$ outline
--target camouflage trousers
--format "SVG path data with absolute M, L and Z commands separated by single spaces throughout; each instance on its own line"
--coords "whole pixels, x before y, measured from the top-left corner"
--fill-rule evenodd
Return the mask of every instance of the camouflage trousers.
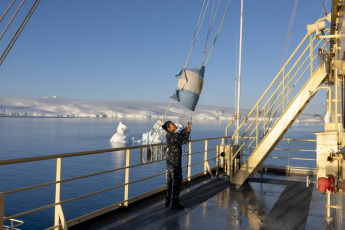
M 180 205 L 179 198 L 182 185 L 182 169 L 180 165 L 178 166 L 171 164 L 167 162 L 167 166 L 166 183 L 167 184 L 166 191 L 166 206 L 170 206 L 171 207 Z

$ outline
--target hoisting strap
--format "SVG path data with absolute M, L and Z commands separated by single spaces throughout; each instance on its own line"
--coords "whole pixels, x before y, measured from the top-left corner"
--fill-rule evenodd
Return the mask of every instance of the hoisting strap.
M 186 108 L 183 113 L 178 122 L 177 126 L 178 128 L 181 123 L 184 117 L 187 110 Z
M 168 106 L 162 119 L 159 126 L 156 131 L 154 136 L 153 139 L 152 139 L 150 144 L 149 147 L 150 148 L 159 130 L 159 129 L 162 125 L 168 111 L 171 105 L 173 99 L 171 99 Z

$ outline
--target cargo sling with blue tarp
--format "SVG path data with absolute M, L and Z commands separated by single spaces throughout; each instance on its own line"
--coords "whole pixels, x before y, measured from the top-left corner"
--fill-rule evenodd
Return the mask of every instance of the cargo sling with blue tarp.
M 206 66 L 200 66 L 202 67 L 191 69 L 184 69 L 175 77 L 179 77 L 179 80 L 174 94 L 171 98 L 175 100 L 186 107 L 187 108 L 193 111 L 194 111 L 199 99 L 200 94 L 202 90 L 204 77 L 205 67 Z

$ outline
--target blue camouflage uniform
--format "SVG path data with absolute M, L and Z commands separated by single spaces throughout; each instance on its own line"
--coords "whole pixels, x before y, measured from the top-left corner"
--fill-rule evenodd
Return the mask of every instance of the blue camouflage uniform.
M 166 181 L 167 185 L 166 194 L 166 206 L 169 206 L 173 208 L 180 205 L 179 201 L 179 197 L 181 189 L 182 183 L 182 168 L 181 164 L 182 150 L 182 145 L 186 144 L 189 138 L 189 134 L 186 128 L 181 131 L 181 133 L 177 133 L 167 132 L 166 136 L 167 150 L 166 160 L 167 166 L 167 174 Z

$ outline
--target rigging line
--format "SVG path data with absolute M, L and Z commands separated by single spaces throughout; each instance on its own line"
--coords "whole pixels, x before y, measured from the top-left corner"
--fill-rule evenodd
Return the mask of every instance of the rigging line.
M 323 0 L 322 0 L 324 12 L 327 17 L 327 13 L 325 5 Z
M 188 57 L 191 52 L 194 40 L 196 36 L 196 35 L 199 25 L 203 10 L 204 10 L 204 7 L 206 0 L 204 0 L 201 11 L 200 12 L 196 28 L 195 29 L 191 45 L 190 46 L 188 53 Z
M 208 43 L 213 27 L 213 26 L 217 13 L 220 1 L 221 0 L 218 0 L 218 2 L 215 12 L 214 12 L 214 8 L 215 2 L 217 0 L 214 0 L 211 13 L 210 22 L 209 26 L 206 40 L 205 45 L 204 51 L 203 54 L 202 65 L 204 64 L 204 60 L 207 50 Z M 214 13 L 214 17 L 213 15 L 213 11 Z
M 4 13 L 0 19 L 0 24 L 1 22 L 8 12 L 12 6 L 14 4 L 15 0 L 13 0 L 10 4 L 7 9 Z
M 182 120 L 184 117 L 187 110 L 187 108 L 186 108 L 183 113 L 183 114 L 180 118 L 178 122 L 177 127 L 179 127 L 182 121 Z
M 185 64 L 184 68 L 182 69 L 185 69 L 186 68 L 190 57 L 192 52 L 197 38 L 202 24 L 208 7 L 209 1 L 210 0 L 208 0 L 207 4 L 205 8 L 205 10 L 203 10 L 204 7 L 204 3 L 203 6 L 201 12 L 202 13 L 203 11 L 203 15 L 200 22 L 200 26 L 199 23 L 199 21 L 198 22 L 196 30 L 194 34 L 194 37 L 192 42 L 190 48 Z M 200 18 L 201 14 L 200 13 L 199 20 Z M 205 0 L 204 1 L 205 4 Z
M 327 12 L 325 8 L 326 4 L 327 6 L 328 0 L 326 0 L 326 3 L 324 4 L 323 0 L 322 1 L 323 5 L 323 9 L 321 11 L 319 18 L 319 20 L 324 12 L 326 17 L 327 16 Z
M 208 55 L 207 59 L 205 63 L 205 67 L 207 64 L 209 59 L 212 52 L 218 36 L 223 23 L 227 12 L 230 4 L 231 0 L 229 0 L 221 22 L 217 33 L 213 43 L 210 51 Z
M 186 108 L 183 113 L 183 114 L 180 118 L 178 122 L 178 124 L 177 126 L 178 128 L 181 123 L 184 117 L 187 110 L 187 108 Z
M 194 115 L 194 111 L 192 111 L 190 115 L 189 122 L 193 122 L 192 121 Z
M 204 0 L 201 11 L 199 17 L 195 32 L 194 33 L 193 39 L 191 44 L 185 65 L 183 69 L 185 69 L 189 60 L 191 54 L 197 38 L 199 32 L 204 19 L 205 14 L 207 10 L 209 2 L 209 0 L 208 1 L 204 11 L 204 8 L 206 0 Z M 156 131 L 154 136 L 149 146 L 149 148 L 150 148 L 159 130 L 159 128 L 162 124 L 164 120 L 169 108 L 171 104 L 173 99 L 171 99 L 169 104 L 163 117 L 161 121 L 160 125 Z M 182 118 L 184 116 L 183 114 Z M 201 16 L 202 14 L 202 18 Z M 201 18 L 201 22 L 200 20 Z
M 11 49 L 22 31 L 26 25 L 28 21 L 31 17 L 37 7 L 40 2 L 40 0 L 36 0 L 32 7 L 28 13 L 20 26 L 13 37 L 0 58 L 0 67 L 1 65 Z
M 14 19 L 21 8 L 25 1 L 26 0 L 22 0 L 21 4 L 19 6 L 10 20 L 0 36 L 0 40 L 2 39 L 3 35 L 4 35 L 11 24 L 13 20 Z
M 170 107 L 173 99 L 171 97 L 171 99 L 168 106 L 162 119 L 159 126 L 156 130 L 155 134 L 152 140 L 151 141 L 150 146 L 149 144 L 149 148 L 151 148 L 151 144 L 152 145 L 155 138 L 158 132 L 160 127 L 161 127 L 163 122 Z
M 281 69 L 285 61 L 285 59 L 289 43 L 291 37 L 292 27 L 293 29 L 294 20 L 298 3 L 298 0 L 295 0 L 293 9 L 292 14 L 290 20 L 288 31 L 285 43 L 284 48 L 283 54 L 281 59 L 280 68 Z M 270 104 L 272 107 L 272 104 L 275 100 L 277 96 L 277 93 L 276 93 L 272 100 Z M 273 122 L 273 119 L 270 119 L 268 126 L 270 128 Z M 277 110 L 276 110 L 273 115 L 272 118 L 273 118 L 276 116 L 277 112 Z M 272 115 L 272 111 L 271 110 L 268 114 L 268 118 L 269 117 Z M 278 82 L 277 80 L 275 88 L 278 86 Z M 282 78 L 282 81 L 284 81 L 284 75 Z

